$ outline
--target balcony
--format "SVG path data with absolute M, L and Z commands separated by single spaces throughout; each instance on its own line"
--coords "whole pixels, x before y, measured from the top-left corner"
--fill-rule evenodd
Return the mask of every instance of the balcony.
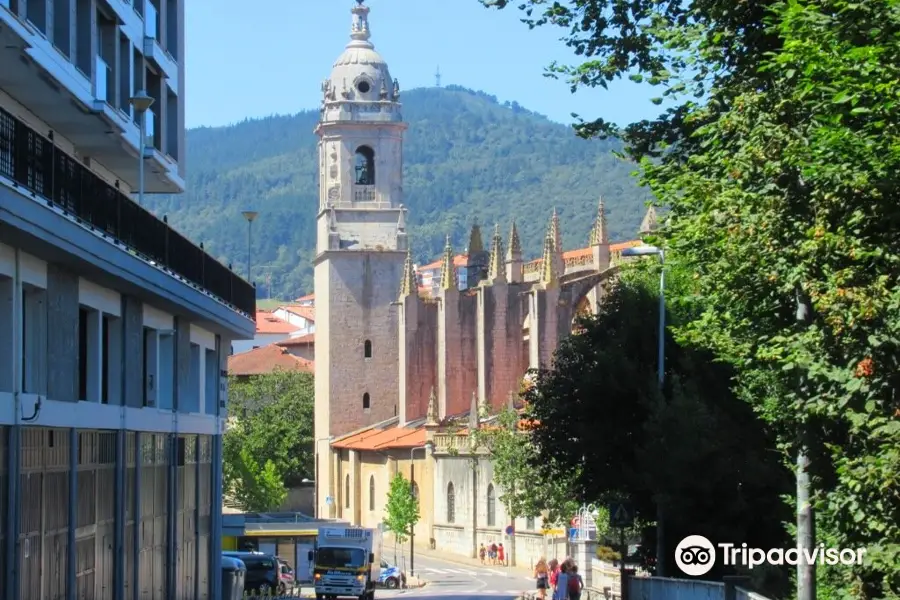
M 133 201 L 127 196 L 92 173 L 78 161 L 56 148 L 51 140 L 42 136 L 4 110 L 0 109 L 0 176 L 6 177 L 60 209 L 86 227 L 102 235 L 127 251 L 167 272 L 174 278 L 217 299 L 226 305 L 253 318 L 256 304 L 254 287 L 169 226 Z

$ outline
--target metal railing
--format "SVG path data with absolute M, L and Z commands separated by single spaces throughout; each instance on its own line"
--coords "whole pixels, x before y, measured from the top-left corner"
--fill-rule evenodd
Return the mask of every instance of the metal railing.
M 40 135 L 5 110 L 0 109 L 0 176 L 6 177 L 74 217 L 81 223 L 122 245 L 143 259 L 154 263 L 185 280 L 195 288 L 205 291 L 235 309 L 255 319 L 256 292 L 253 286 L 167 224 L 133 201 L 129 197 L 94 174 L 79 162 L 56 147 L 51 139 Z

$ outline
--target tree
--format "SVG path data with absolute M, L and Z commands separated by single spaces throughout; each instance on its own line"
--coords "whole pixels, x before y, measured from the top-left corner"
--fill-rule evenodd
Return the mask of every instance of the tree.
M 667 556 L 672 556 L 678 541 L 689 534 L 701 534 L 713 540 L 740 540 L 757 547 L 782 547 L 786 539 L 778 517 L 790 515 L 780 496 L 791 490 L 790 472 L 785 469 L 765 424 L 730 389 L 731 370 L 725 365 L 715 364 L 710 354 L 685 347 L 667 335 L 666 346 L 667 382 L 661 396 L 656 379 L 657 267 L 642 266 L 625 272 L 611 289 L 597 315 L 583 320 L 581 332 L 562 341 L 555 354 L 552 368 L 537 372 L 533 387 L 526 392 L 526 418 L 532 422 L 531 439 L 536 451 L 531 458 L 536 468 L 545 468 L 544 457 L 551 457 L 550 467 L 554 472 L 573 473 L 572 497 L 603 504 L 624 499 L 631 503 L 641 523 L 656 521 L 656 504 L 662 502 L 667 508 Z M 674 264 L 669 278 L 675 291 L 688 285 Z M 679 323 L 688 308 L 672 307 L 669 322 Z M 644 531 L 643 546 L 655 547 L 653 530 Z M 725 573 L 721 564 L 715 573 Z
M 484 450 L 488 452 L 493 468 L 493 478 L 501 490 L 500 500 L 511 520 L 522 517 L 535 517 L 543 515 L 545 525 L 559 525 L 567 523 L 578 509 L 578 499 L 573 493 L 572 484 L 578 472 L 568 470 L 554 471 L 536 466 L 544 463 L 540 459 L 527 431 L 529 424 L 523 422 L 518 411 L 513 408 L 505 408 L 495 419 L 479 428 L 470 432 L 471 446 L 475 451 Z
M 411 534 L 420 517 L 418 497 L 414 492 L 411 482 L 405 479 L 402 473 L 398 472 L 391 482 L 385 507 L 385 516 L 383 521 L 386 528 L 394 533 L 395 541 L 395 556 L 394 561 L 396 565 L 396 544 L 405 542 Z
M 282 492 L 285 485 L 292 485 L 305 478 L 312 479 L 314 471 L 313 438 L 313 413 L 314 397 L 313 376 L 307 373 L 280 370 L 273 373 L 256 376 L 243 381 L 231 380 L 229 391 L 229 423 L 223 439 L 223 483 L 227 494 L 248 510 L 269 510 L 280 505 L 284 498 Z M 272 482 L 274 476 L 281 485 L 281 489 Z M 271 496 L 262 495 L 263 490 L 271 492 Z
M 568 43 L 587 59 L 575 68 L 553 67 L 553 72 L 569 77 L 572 87 L 601 85 L 623 75 L 661 86 L 674 105 L 655 120 L 632 124 L 622 132 L 602 121 L 579 124 L 582 135 L 622 133 L 632 157 L 643 160 L 644 182 L 673 211 L 666 242 L 692 269 L 707 309 L 677 332 L 684 341 L 708 348 L 736 367 L 736 389 L 774 427 L 786 452 L 810 456 L 822 541 L 844 547 L 868 547 L 870 560 L 864 566 L 820 571 L 824 585 L 818 597 L 880 598 L 900 595 L 900 406 L 897 375 L 900 352 L 898 324 L 900 259 L 898 178 L 900 151 L 896 143 L 900 118 L 900 14 L 891 0 L 769 0 L 760 2 L 621 0 L 575 0 L 551 3 L 529 0 L 521 4 L 532 27 L 550 22 L 568 29 Z M 812 308 L 804 326 L 796 324 L 797 303 Z M 485 0 L 487 4 L 506 5 L 506 0 Z

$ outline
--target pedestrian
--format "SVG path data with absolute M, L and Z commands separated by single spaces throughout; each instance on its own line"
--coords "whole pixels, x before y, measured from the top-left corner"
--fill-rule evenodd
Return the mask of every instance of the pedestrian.
M 505 566 L 505 551 L 504 547 L 502 543 L 500 543 L 498 547 L 498 559 L 499 563 L 501 566 Z
M 551 559 L 549 565 L 549 580 L 551 592 L 552 595 L 555 595 L 555 590 L 559 573 L 559 562 L 555 559 Z
M 566 559 L 560 566 L 556 581 L 554 592 L 553 600 L 568 600 L 568 591 L 569 571 L 571 564 L 569 559 Z
M 550 570 L 548 565 L 543 556 L 541 557 L 535 567 L 534 574 L 536 581 L 536 587 L 538 591 L 539 600 L 546 600 L 546 591 L 549 585 L 549 578 Z
M 492 542 L 490 546 L 490 557 L 492 565 L 496 565 L 498 549 L 496 542 Z
M 581 594 L 584 587 L 584 583 L 582 577 L 578 572 L 577 565 L 573 563 L 569 572 L 568 591 L 569 600 L 580 600 Z
M 486 555 L 487 552 L 484 543 L 481 543 L 479 551 L 479 557 L 482 565 L 486 564 L 485 563 Z

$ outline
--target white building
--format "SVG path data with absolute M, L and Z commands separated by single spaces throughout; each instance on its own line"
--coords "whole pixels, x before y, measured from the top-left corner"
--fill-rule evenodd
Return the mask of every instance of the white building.
M 143 156 L 145 190 L 151 192 L 181 192 L 184 186 L 183 51 L 184 0 L 97 2 L 90 0 L 0 0 L 0 597 L 21 600 L 76 598 L 143 600 L 220 597 L 221 443 L 227 395 L 224 373 L 230 342 L 254 335 L 255 291 L 249 284 L 138 205 L 139 154 Z M 130 100 L 142 89 L 155 100 L 144 118 L 133 110 Z M 146 146 L 142 149 L 140 121 L 147 123 Z

